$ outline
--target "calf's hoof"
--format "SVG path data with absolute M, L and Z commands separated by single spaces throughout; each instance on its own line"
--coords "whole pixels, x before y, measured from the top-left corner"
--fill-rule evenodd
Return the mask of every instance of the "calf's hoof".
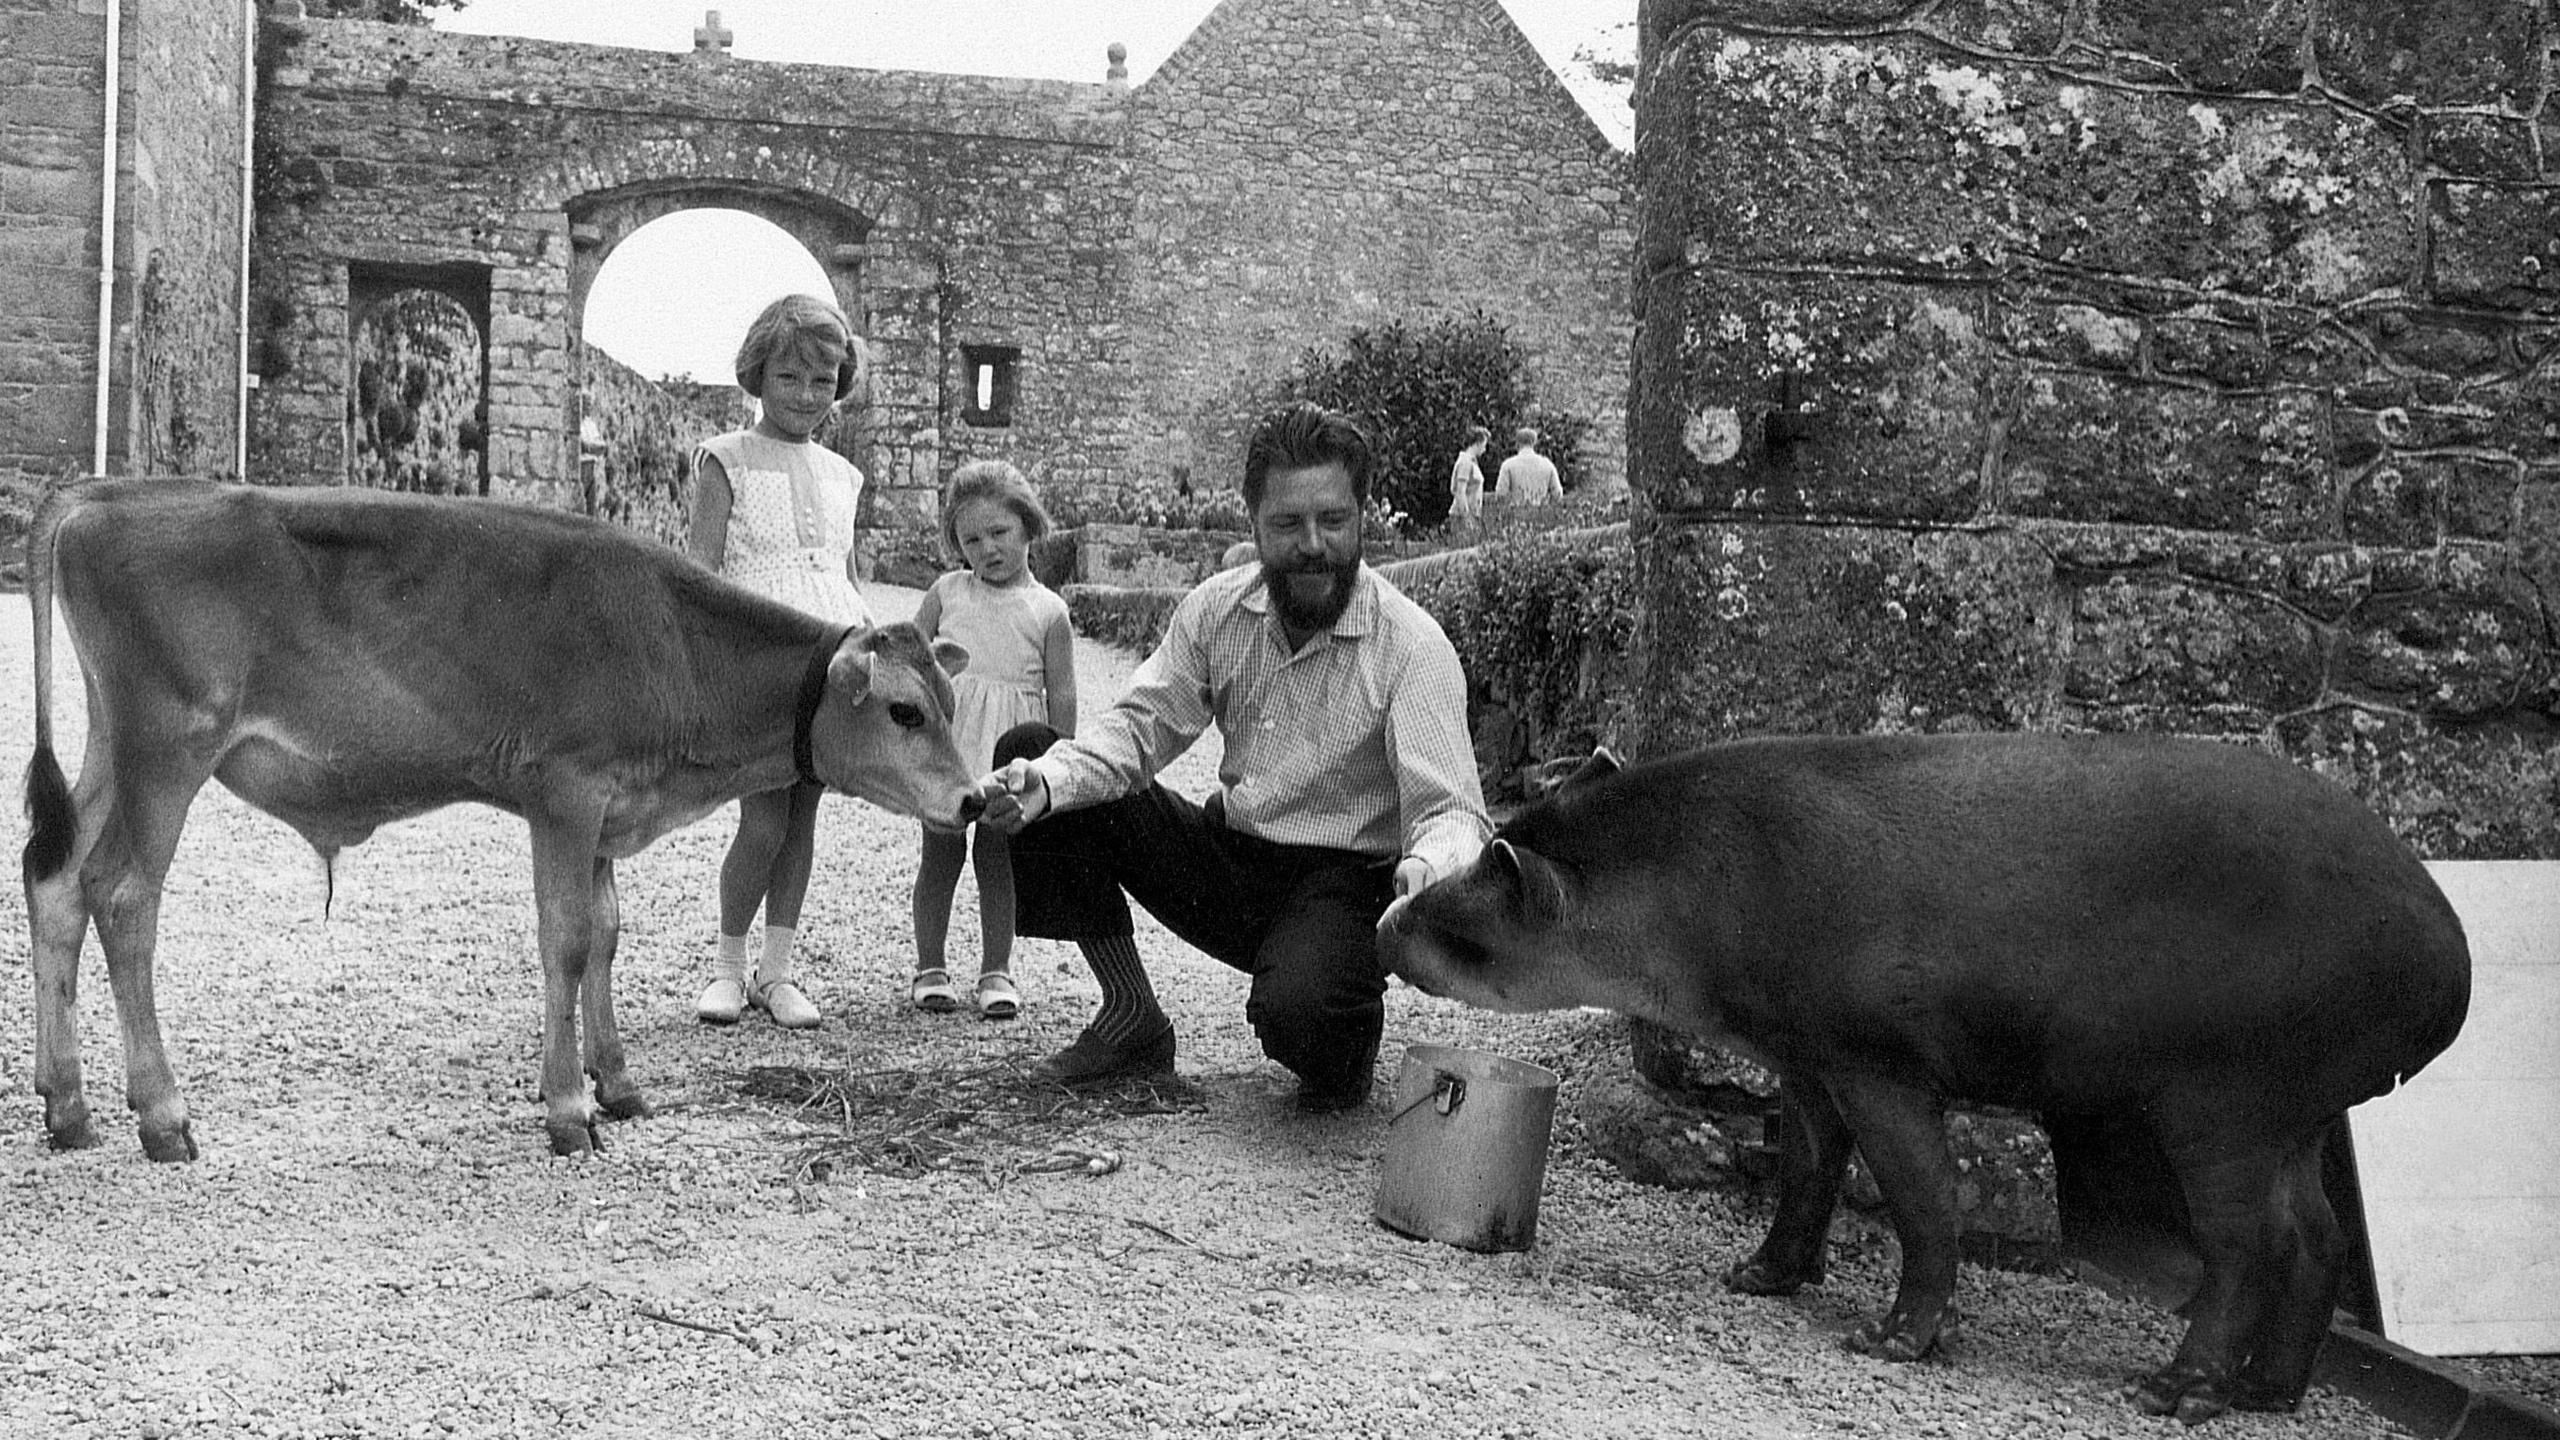
M 2222 1414 L 2231 1407 L 2231 1399 L 2218 1379 L 2191 1368 L 2173 1365 L 2147 1375 L 2136 1377 L 2127 1389 L 2138 1408 L 2150 1416 L 2173 1416 L 2187 1426 L 2197 1425 Z
M 198 1148 L 192 1136 L 191 1123 L 182 1120 L 171 1126 L 145 1126 L 141 1131 L 141 1142 L 147 1157 L 154 1162 L 188 1162 L 198 1158 Z
M 99 1143 L 99 1136 L 84 1105 L 74 1113 L 61 1118 L 48 1118 L 46 1128 L 49 1147 L 59 1151 L 94 1149 Z
M 551 1151 L 556 1156 L 575 1156 L 606 1149 L 603 1136 L 595 1118 L 591 1116 L 547 1119 L 545 1123 Z
M 654 1112 L 641 1092 L 635 1088 L 626 1093 L 615 1095 L 599 1094 L 597 1105 L 606 1119 L 623 1120 L 646 1118 Z
M 1805 1284 L 1819 1284 L 1825 1276 L 1819 1265 L 1806 1270 L 1789 1270 L 1757 1256 L 1729 1268 L 1724 1277 L 1724 1283 L 1730 1289 L 1741 1293 L 1765 1296 L 1780 1296 L 1794 1294 Z

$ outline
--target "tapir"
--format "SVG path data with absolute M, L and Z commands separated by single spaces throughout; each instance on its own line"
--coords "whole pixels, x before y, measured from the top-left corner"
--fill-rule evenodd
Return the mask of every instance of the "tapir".
M 1496 1010 L 1604 1007 L 1699 1035 L 1764 1063 L 1780 1077 L 1779 1183 L 1774 1217 L 1761 1247 L 1724 1277 L 1735 1291 L 1775 1296 L 1824 1278 L 1826 1237 L 1853 1145 L 1872 1171 L 1900 1245 L 1900 1282 L 1890 1310 L 1851 1333 L 1851 1348 L 1896 1361 L 1928 1355 L 1950 1321 L 1960 1253 L 1955 1170 L 1944 1140 L 1943 1108 L 1955 1099 L 2033 1110 L 2051 1127 L 2096 1122 L 2145 1130 L 2169 1168 L 2203 1270 L 2175 1356 L 2130 1387 L 2141 1409 L 2195 1423 L 2231 1408 L 2290 1410 L 2305 1391 L 2340 1288 L 2345 1244 L 2321 1184 L 2323 1142 L 2350 1106 L 2388 1092 L 2452 1043 L 2467 1013 L 2471 962 L 2458 918 L 2421 863 L 2372 810 L 2345 789 L 2269 751 L 2215 741 L 2132 735 L 1980 735 L 1751 738 L 1624 768 L 1604 751 L 1500 827 L 1474 865 L 1391 909 L 1378 931 L 1382 962 L 1421 990 Z

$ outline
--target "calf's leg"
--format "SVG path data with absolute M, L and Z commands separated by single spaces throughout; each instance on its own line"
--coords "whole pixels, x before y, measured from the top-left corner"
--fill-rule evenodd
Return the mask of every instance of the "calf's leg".
M 627 1073 L 625 1049 L 618 1030 L 612 995 L 612 969 L 618 949 L 619 917 L 618 889 L 612 859 L 599 857 L 594 863 L 589 953 L 582 989 L 585 1073 L 593 1079 L 596 1104 L 609 1119 L 641 1118 L 651 1112 L 645 1099 Z
M 531 823 L 538 946 L 544 971 L 540 1089 L 551 1151 L 563 1156 L 604 1148 L 588 1093 L 577 1030 L 592 950 L 596 903 L 593 893 L 598 821 L 582 825 L 538 818 Z
M 1726 1272 L 1726 1286 L 1746 1294 L 1789 1295 L 1805 1284 L 1821 1283 L 1825 1275 L 1827 1234 L 1840 1195 L 1852 1142 L 1849 1129 L 1828 1092 L 1809 1073 L 1781 1072 L 1778 1200 L 1771 1227 L 1755 1254 Z
M 136 1114 L 144 1152 L 156 1162 L 197 1159 L 187 1106 L 167 1057 L 156 1010 L 156 931 L 165 879 L 193 797 L 210 773 L 209 767 L 145 764 L 123 756 L 110 787 L 112 798 L 81 872 L 83 899 L 97 926 L 115 1001 L 126 1060 L 128 1102 Z
M 78 964 L 91 919 L 81 877 L 98 828 L 97 820 L 111 766 L 101 732 L 93 730 L 72 805 L 75 833 L 64 861 L 43 875 L 30 870 L 24 875 L 31 934 L 30 965 L 33 983 L 34 1087 L 44 1103 L 44 1121 L 49 1143 L 56 1149 L 87 1149 L 99 1143 L 85 1094 L 77 1017 Z

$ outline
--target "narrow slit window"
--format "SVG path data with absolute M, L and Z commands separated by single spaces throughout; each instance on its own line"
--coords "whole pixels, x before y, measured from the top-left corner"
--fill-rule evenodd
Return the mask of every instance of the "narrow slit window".
M 1019 348 L 1007 346 L 963 345 L 962 350 L 967 396 L 961 418 L 968 424 L 987 428 L 1011 425 L 1018 392 Z

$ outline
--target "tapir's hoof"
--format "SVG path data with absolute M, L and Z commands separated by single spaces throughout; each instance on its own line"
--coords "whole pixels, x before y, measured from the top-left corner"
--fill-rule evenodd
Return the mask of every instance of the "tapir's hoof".
M 1853 1352 L 1897 1363 L 1917 1362 L 1938 1351 L 1943 1329 L 1933 1329 L 1924 1336 L 1909 1331 L 1889 1328 L 1887 1320 L 1869 1321 L 1851 1331 L 1844 1339 L 1844 1345 Z
M 1818 1267 L 1809 1272 L 1787 1270 L 1767 1261 L 1756 1257 L 1737 1264 L 1725 1273 L 1724 1282 L 1728 1288 L 1741 1293 L 1766 1296 L 1794 1295 L 1805 1283 L 1820 1283 L 1824 1275 Z
M 2138 1408 L 2150 1416 L 2173 1416 L 2191 1427 L 2220 1415 L 2230 1408 L 2230 1399 L 2217 1381 L 2191 1368 L 2172 1366 L 2134 1380 L 2128 1389 Z
M 566 1120 L 553 1119 L 545 1121 L 552 1153 L 557 1156 L 572 1156 L 601 1151 L 606 1148 L 603 1135 L 593 1116 Z
M 154 1162 L 186 1162 L 198 1159 L 198 1151 L 189 1122 L 181 1121 L 170 1127 L 145 1127 L 141 1132 L 141 1140 L 146 1156 Z

